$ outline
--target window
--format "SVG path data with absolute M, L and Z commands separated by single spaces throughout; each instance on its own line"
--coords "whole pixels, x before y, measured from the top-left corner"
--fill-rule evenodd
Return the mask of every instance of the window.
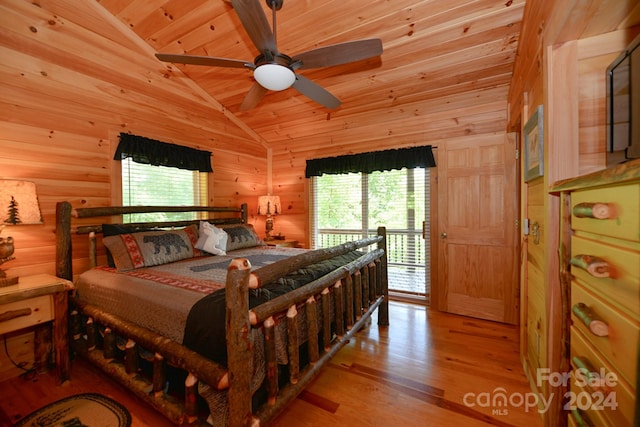
M 163 142 L 136 135 L 122 133 L 118 136 L 120 140 L 113 159 L 121 162 L 122 194 L 122 205 L 127 206 L 143 205 L 150 206 L 206 206 L 208 202 L 207 185 L 208 172 L 213 172 L 211 165 L 211 152 Z M 148 221 L 155 222 L 189 220 L 198 219 L 198 213 L 149 213 L 127 215 L 122 219 L 126 222 L 141 222 Z
M 156 166 L 134 162 L 131 158 L 122 159 L 122 205 L 127 206 L 143 205 L 156 206 L 207 206 L 207 173 L 202 172 L 163 166 Z M 158 222 L 197 219 L 197 213 L 146 213 L 126 215 L 123 222 L 134 222 L 153 221 Z
M 368 173 L 352 173 L 333 175 L 312 176 L 311 225 L 311 243 L 313 248 L 328 247 L 374 234 L 378 226 L 383 225 L 387 230 L 387 240 L 390 290 L 428 296 L 430 279 L 429 240 L 422 238 L 423 222 L 427 231 L 429 227 L 429 168 L 406 168 L 401 170 L 379 171 Z

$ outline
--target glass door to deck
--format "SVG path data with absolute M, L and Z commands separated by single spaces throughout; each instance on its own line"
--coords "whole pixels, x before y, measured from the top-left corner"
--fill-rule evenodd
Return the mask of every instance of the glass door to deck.
M 312 247 L 328 247 L 374 234 L 379 225 L 384 225 L 387 229 L 389 291 L 429 299 L 430 288 L 429 207 L 429 169 L 415 168 L 362 174 L 324 175 L 313 179 L 312 216 Z

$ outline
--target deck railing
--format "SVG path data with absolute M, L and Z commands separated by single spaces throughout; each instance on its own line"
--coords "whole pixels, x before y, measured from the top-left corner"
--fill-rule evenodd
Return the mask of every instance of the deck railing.
M 425 240 L 421 237 L 422 230 L 401 230 L 387 229 L 387 234 L 389 289 L 396 291 L 423 295 L 429 293 L 426 277 L 426 253 Z M 319 229 L 316 243 L 317 247 L 330 247 L 350 241 L 372 236 L 376 234 L 376 230 L 372 229 L 364 236 L 362 230 L 345 230 Z

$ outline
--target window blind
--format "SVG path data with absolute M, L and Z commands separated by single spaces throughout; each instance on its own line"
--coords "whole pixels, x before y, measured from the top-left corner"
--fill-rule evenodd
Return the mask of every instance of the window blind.
M 144 205 L 151 206 L 207 206 L 207 174 L 202 172 L 162 166 L 154 166 L 135 162 L 130 157 L 122 161 L 122 203 L 126 206 Z M 148 213 L 129 215 L 125 218 L 125 222 L 152 221 L 167 221 L 196 219 L 197 214 L 191 213 Z

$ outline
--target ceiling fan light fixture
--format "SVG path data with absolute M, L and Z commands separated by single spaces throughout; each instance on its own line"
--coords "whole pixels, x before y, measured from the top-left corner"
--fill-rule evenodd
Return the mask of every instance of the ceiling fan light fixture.
M 296 79 L 295 74 L 291 69 L 285 66 L 277 64 L 268 63 L 258 66 L 254 71 L 254 77 L 259 84 L 265 88 L 274 91 L 282 91 L 292 86 Z

